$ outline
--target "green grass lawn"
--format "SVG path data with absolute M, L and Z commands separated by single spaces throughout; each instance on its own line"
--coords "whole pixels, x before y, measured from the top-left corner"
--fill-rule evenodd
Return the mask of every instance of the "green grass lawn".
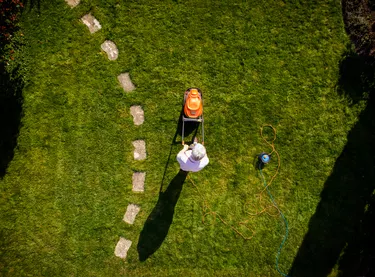
M 278 136 L 275 144 L 281 156 L 281 172 L 270 189 L 289 222 L 289 237 L 280 257 L 280 268 L 287 273 L 308 228 L 308 223 L 320 200 L 320 192 L 346 142 L 346 136 L 366 103 L 352 104 L 350 100 L 338 93 L 339 65 L 349 43 L 344 28 L 339 1 L 318 0 L 314 1 L 197 1 L 145 1 L 85 0 L 72 10 L 63 0 L 40 1 L 40 8 L 27 6 L 20 20 L 24 46 L 16 53 L 12 68 L 18 67 L 25 80 L 22 122 L 14 157 L 5 176 L 0 181 L 0 271 L 2 276 L 276 276 L 275 257 L 285 231 L 281 218 L 264 215 L 251 218 L 246 214 L 245 203 L 259 208 L 257 193 L 262 190 L 262 181 L 253 163 L 255 154 L 270 150 L 260 137 L 259 130 L 263 124 L 271 124 L 277 128 Z M 187 87 L 200 87 L 204 95 L 206 145 L 210 163 L 204 170 L 189 176 L 199 188 L 199 194 L 190 181 L 186 179 L 174 209 L 173 222 L 159 249 L 144 262 L 139 261 L 137 249 L 138 239 L 147 219 L 157 203 L 164 173 L 163 192 L 179 170 L 175 157 L 182 146 L 171 144 L 177 127 L 183 93 Z M 246 241 L 217 219 L 206 217 L 206 225 L 202 223 L 202 198 L 206 199 L 209 206 L 231 225 L 247 220 L 256 233 L 253 239 Z M 147 171 L 145 193 L 133 194 L 131 182 L 133 171 Z M 120 236 L 134 241 L 124 262 L 114 255 L 114 249 Z M 146 161 L 133 161 L 132 140 L 145 139 L 148 156 Z M 98 19 L 104 28 L 92 35 L 79 19 L 89 11 Z M 99 46 L 107 39 L 114 41 L 119 48 L 119 59 L 110 62 Z M 125 94 L 117 80 L 117 75 L 129 71 L 137 90 Z M 127 225 L 122 218 L 129 203 L 139 204 L 141 208 L 134 225 Z M 132 104 L 140 104 L 145 110 L 145 124 L 135 127 L 129 109 Z M 275 160 L 262 171 L 268 179 L 274 174 L 277 164 Z M 249 235 L 249 231 L 240 226 L 241 231 Z

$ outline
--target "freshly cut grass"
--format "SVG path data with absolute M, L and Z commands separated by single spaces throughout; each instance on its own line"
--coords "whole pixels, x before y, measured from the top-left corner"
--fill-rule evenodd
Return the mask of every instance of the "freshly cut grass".
M 256 195 L 262 190 L 261 179 L 253 165 L 255 154 L 270 150 L 260 137 L 259 128 L 265 123 L 274 125 L 279 133 L 275 144 L 281 156 L 281 171 L 270 189 L 289 221 L 289 238 L 282 252 L 280 266 L 286 273 L 290 267 L 307 230 L 309 221 L 320 199 L 320 192 L 346 142 L 346 136 L 364 105 L 363 101 L 353 105 L 336 91 L 339 67 L 347 42 L 338 1 L 192 1 L 83 1 L 73 10 L 63 1 L 40 1 L 40 9 L 26 9 L 22 17 L 21 30 L 24 35 L 24 45 L 11 66 L 20 65 L 19 71 L 25 79 L 22 125 L 14 158 L 0 184 L 1 275 L 7 276 L 278 276 L 274 266 L 276 252 L 285 230 L 281 218 L 264 215 L 250 218 L 248 207 L 261 208 Z M 183 185 L 165 193 L 174 201 L 159 197 L 160 185 L 164 193 L 179 170 L 175 157 L 181 147 L 177 144 L 171 145 L 177 127 L 184 89 L 197 86 L 203 90 L 204 100 L 206 146 L 211 163 L 202 171 L 189 177 Z M 136 246 L 145 222 L 157 203 L 172 213 L 173 220 L 161 245 L 145 262 L 140 262 Z M 202 224 L 202 199 L 229 224 L 234 226 L 247 219 L 249 228 L 237 227 L 249 237 L 255 230 L 255 236 L 247 242 L 216 218 L 207 216 Z M 119 50 L 117 61 L 109 61 L 99 47 L 106 39 L 115 42 Z M 92 35 L 79 19 L 89 12 L 99 20 L 103 28 Z M 124 210 L 130 202 L 142 207 L 133 225 L 122 222 Z M 132 193 L 132 176 L 134 172 L 147 172 L 144 193 Z M 121 236 L 133 242 L 124 261 L 114 255 L 114 249 Z M 146 140 L 147 160 L 134 161 L 132 142 L 136 140 Z M 126 94 L 116 78 L 122 72 L 129 72 L 136 89 Z M 140 105 L 144 109 L 145 122 L 140 126 L 135 126 L 129 110 L 132 105 Z M 273 160 L 264 170 L 265 178 L 270 178 L 277 167 Z M 192 184 L 191 180 L 198 186 L 199 194 Z

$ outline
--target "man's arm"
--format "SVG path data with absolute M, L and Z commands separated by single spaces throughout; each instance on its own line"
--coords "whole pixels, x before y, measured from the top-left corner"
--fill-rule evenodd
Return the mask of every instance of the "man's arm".
M 187 158 L 185 154 L 184 156 L 184 154 L 188 149 L 189 146 L 185 144 L 182 150 L 178 153 L 177 158 L 178 161 L 181 162 L 179 161 L 183 162 L 186 162 Z M 186 159 L 183 158 L 185 157 Z

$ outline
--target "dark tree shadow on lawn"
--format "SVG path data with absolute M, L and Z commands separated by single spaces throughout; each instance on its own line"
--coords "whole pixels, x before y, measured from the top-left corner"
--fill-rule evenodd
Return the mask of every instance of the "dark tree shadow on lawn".
M 22 93 L 23 83 L 20 78 L 12 78 L 12 75 L 17 76 L 16 72 L 13 74 L 9 74 L 5 69 L 4 63 L 0 63 L 0 180 L 4 176 L 10 162 L 13 158 L 19 132 L 22 109 Z
M 22 1 L 24 5 L 28 10 L 32 10 L 32 9 L 36 8 L 38 13 L 40 13 L 41 7 L 40 8 L 41 0 L 24 0 Z
M 373 91 L 365 109 L 360 115 L 359 120 L 348 134 L 347 143 L 341 154 L 337 159 L 332 173 L 326 182 L 321 195 L 321 200 L 314 214 L 309 223 L 309 229 L 296 256 L 289 274 L 290 276 L 317 277 L 328 276 L 336 264 L 338 264 L 339 276 L 375 276 L 375 222 L 374 212 L 375 198 L 373 194 L 375 186 L 375 114 L 374 87 L 370 86 L 374 79 L 374 71 L 372 66 L 362 58 L 354 54 L 349 54 L 340 65 L 340 73 L 339 90 L 352 98 L 354 103 L 363 98 L 362 91 Z
M 173 179 L 168 186 L 167 190 L 164 192 L 160 192 L 158 202 L 147 219 L 142 231 L 141 231 L 137 248 L 140 261 L 144 261 L 150 257 L 161 246 L 167 235 L 173 220 L 174 210 L 178 200 L 188 172 L 180 171 Z

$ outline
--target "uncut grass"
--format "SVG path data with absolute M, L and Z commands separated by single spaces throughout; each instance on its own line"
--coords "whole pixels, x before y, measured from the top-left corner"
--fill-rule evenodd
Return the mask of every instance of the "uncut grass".
M 124 4 L 117 1 L 84 1 L 72 10 L 62 0 L 51 3 L 41 2 L 40 14 L 36 9 L 25 10 L 21 24 L 26 44 L 16 57 L 27 82 L 24 92 L 23 119 L 15 156 L 1 184 L 1 231 L 5 238 L 2 243 L 0 269 L 4 275 L 103 276 L 126 274 L 130 276 L 173 276 L 177 274 L 209 276 L 215 272 L 219 275 L 277 276 L 274 265 L 276 251 L 284 233 L 281 217 L 259 216 L 248 221 L 256 233 L 252 240 L 244 241 L 229 228 L 209 215 L 202 225 L 202 198 L 231 225 L 249 218 L 244 207 L 245 203 L 258 204 L 256 195 L 262 188 L 261 180 L 253 164 L 254 154 L 270 150 L 259 136 L 259 127 L 265 123 L 273 124 L 279 130 L 276 146 L 280 153 L 282 167 L 279 176 L 270 189 L 290 222 L 290 234 L 280 260 L 280 267 L 286 272 L 290 267 L 320 198 L 319 193 L 346 141 L 346 135 L 364 104 L 354 105 L 337 94 L 338 65 L 347 43 L 342 21 L 340 4 L 335 1 L 316 1 L 306 4 L 265 1 L 259 3 L 195 1 L 131 2 Z M 163 244 L 145 263 L 139 262 L 136 247 L 138 237 L 148 216 L 157 202 L 159 190 L 179 116 L 183 90 L 193 86 L 200 87 L 204 94 L 206 144 L 211 164 L 204 170 L 191 176 L 201 193 L 187 179 L 175 209 L 173 223 Z M 136 194 L 131 191 L 132 171 L 147 171 L 145 194 Z M 148 155 L 147 161 L 133 161 L 131 141 L 145 138 Z M 103 29 L 92 35 L 78 19 L 89 11 L 101 22 Z M 134 242 L 123 262 L 112 253 L 120 235 Z M 99 45 L 106 39 L 114 40 L 119 49 L 119 60 L 109 62 Z M 129 95 L 123 92 L 115 77 L 122 72 L 130 72 L 137 89 Z M 132 227 L 121 221 L 128 203 L 138 203 L 142 209 Z M 145 112 L 145 123 L 138 127 L 133 124 L 129 109 L 132 104 L 141 104 Z M 166 173 L 166 185 L 178 173 L 175 157 L 181 146 L 174 145 Z M 275 162 L 263 170 L 268 179 L 274 174 Z M 241 228 L 245 235 L 252 233 Z

